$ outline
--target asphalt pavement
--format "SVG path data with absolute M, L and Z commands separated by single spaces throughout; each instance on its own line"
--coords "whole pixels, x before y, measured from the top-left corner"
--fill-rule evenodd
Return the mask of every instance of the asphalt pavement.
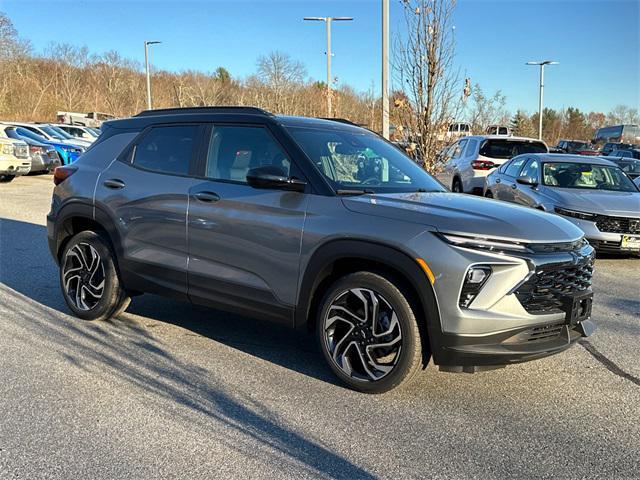
M 337 384 L 310 337 L 265 323 L 149 295 L 136 298 L 119 319 L 95 324 L 70 317 L 59 290 L 57 269 L 47 250 L 45 223 L 52 187 L 51 176 L 28 176 L 0 186 L 0 479 L 305 478 L 640 478 L 640 260 L 609 258 L 596 260 L 594 319 L 599 329 L 593 337 L 560 355 L 508 368 L 471 375 L 438 372 L 431 364 L 409 387 L 376 397 L 353 392 Z

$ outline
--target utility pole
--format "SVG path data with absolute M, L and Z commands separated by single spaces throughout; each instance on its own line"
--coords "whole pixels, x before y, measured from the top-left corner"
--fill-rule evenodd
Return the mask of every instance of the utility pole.
M 353 17 L 304 17 L 303 20 L 308 21 L 321 21 L 325 22 L 326 28 L 326 36 L 327 74 L 327 117 L 333 117 L 332 104 L 332 88 L 331 59 L 332 55 L 331 48 L 331 23 L 334 21 L 352 21 Z
M 384 138 L 388 140 L 390 136 L 389 119 L 389 49 L 389 0 L 382 0 L 382 85 L 382 134 Z
M 542 138 L 543 120 L 542 122 L 544 103 L 544 69 L 545 65 L 555 65 L 560 63 L 553 61 L 548 60 L 544 61 L 531 61 L 526 63 L 526 65 L 534 65 L 540 67 L 540 74 L 539 97 L 539 114 L 538 137 L 540 141 Z
M 145 55 L 146 79 L 147 102 L 147 106 L 148 110 L 152 110 L 151 89 L 149 59 L 148 46 L 150 45 L 162 43 L 159 41 L 144 41 Z

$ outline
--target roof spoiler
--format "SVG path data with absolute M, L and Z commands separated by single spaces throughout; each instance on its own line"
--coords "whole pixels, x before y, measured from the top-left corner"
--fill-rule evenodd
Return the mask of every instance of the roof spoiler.
M 255 107 L 237 106 L 205 106 L 201 107 L 195 107 L 173 108 L 159 109 L 145 110 L 134 116 L 137 117 L 142 117 L 177 114 L 195 114 L 218 113 L 240 113 L 267 116 L 273 116 L 273 114 L 263 109 Z

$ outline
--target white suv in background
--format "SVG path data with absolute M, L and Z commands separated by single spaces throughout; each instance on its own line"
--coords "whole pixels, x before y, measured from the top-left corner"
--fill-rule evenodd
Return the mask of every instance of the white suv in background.
M 454 192 L 467 193 L 472 193 L 481 195 L 484 187 L 485 177 L 495 169 L 514 156 L 526 153 L 548 153 L 548 147 L 542 140 L 520 137 L 506 137 L 502 135 L 485 135 L 483 136 L 471 136 L 462 138 L 443 151 L 441 160 L 444 164 L 443 170 L 437 178 Z

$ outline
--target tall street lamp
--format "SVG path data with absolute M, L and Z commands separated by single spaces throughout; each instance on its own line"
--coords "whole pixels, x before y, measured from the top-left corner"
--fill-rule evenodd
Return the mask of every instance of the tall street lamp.
M 389 0 L 382 0 L 382 80 L 381 84 L 382 90 L 382 134 L 384 138 L 388 140 L 390 135 L 389 120 L 389 89 L 388 85 L 389 81 Z
M 145 56 L 146 78 L 147 102 L 147 107 L 150 111 L 152 109 L 151 92 L 150 74 L 149 63 L 149 56 L 148 49 L 149 45 L 157 44 L 162 43 L 159 41 L 144 41 L 145 52 Z
M 539 98 L 539 121 L 538 136 L 541 141 L 542 139 L 542 117 L 543 113 L 544 91 L 544 69 L 545 65 L 554 65 L 559 64 L 559 62 L 547 60 L 543 61 L 534 61 L 526 62 L 526 65 L 531 65 L 540 66 L 540 75 Z
M 334 21 L 352 21 L 353 17 L 304 17 L 304 21 L 322 21 L 326 23 L 327 57 L 327 116 L 332 117 L 332 90 L 331 83 L 332 85 L 331 72 L 331 23 Z

